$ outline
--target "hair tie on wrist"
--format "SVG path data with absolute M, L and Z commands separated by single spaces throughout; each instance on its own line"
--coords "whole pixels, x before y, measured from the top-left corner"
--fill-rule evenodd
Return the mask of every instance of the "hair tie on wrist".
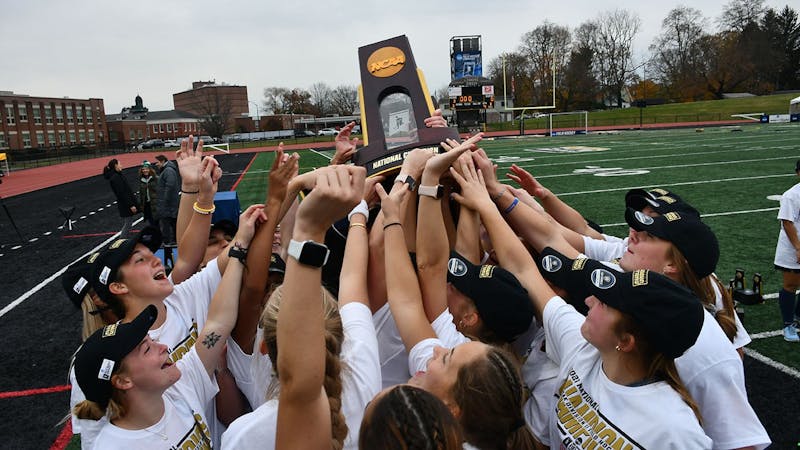
M 514 199 L 512 202 L 503 212 L 506 214 L 510 213 L 517 205 L 519 203 L 519 199 L 516 197 L 514 197 Z
M 187 191 L 181 190 L 180 193 L 183 194 L 198 194 L 199 192 L 199 190 L 193 191 Z
M 398 225 L 402 226 L 403 225 L 399 222 L 391 222 L 391 223 L 384 225 L 383 229 L 385 230 L 389 227 L 393 226 L 394 225 Z

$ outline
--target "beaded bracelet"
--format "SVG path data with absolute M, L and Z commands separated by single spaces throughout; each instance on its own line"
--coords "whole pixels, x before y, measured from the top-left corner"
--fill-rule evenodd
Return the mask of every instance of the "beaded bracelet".
M 199 206 L 198 202 L 194 202 L 193 206 L 193 210 L 198 213 L 200 214 L 207 215 L 211 214 L 215 212 L 216 207 L 214 204 L 210 209 L 206 209 Z
M 504 210 L 504 214 L 508 214 L 509 213 L 516 207 L 519 202 L 519 199 L 516 197 L 514 197 L 514 199 L 510 205 Z

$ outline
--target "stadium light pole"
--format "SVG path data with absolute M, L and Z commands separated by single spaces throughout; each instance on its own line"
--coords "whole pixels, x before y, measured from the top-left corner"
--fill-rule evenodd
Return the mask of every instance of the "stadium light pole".
M 253 101 L 249 101 L 248 99 L 248 103 L 253 104 L 256 108 L 256 116 L 255 123 L 256 131 L 260 131 L 259 123 L 260 117 L 259 112 L 259 108 L 257 103 Z

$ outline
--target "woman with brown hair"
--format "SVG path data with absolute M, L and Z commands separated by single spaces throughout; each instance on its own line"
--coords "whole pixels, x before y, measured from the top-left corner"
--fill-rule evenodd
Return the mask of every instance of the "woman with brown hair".
M 158 176 L 149 162 L 145 160 L 138 173 L 139 177 L 138 204 L 139 209 L 143 214 L 144 219 L 152 226 L 158 227 L 158 216 L 156 207 L 157 203 L 158 187 Z
M 118 159 L 111 159 L 103 170 L 103 175 L 109 182 L 116 199 L 120 215 L 123 220 L 123 226 L 119 233 L 122 238 L 126 237 L 133 223 L 133 216 L 139 212 L 136 199 L 127 181 L 122 174 L 122 169 Z

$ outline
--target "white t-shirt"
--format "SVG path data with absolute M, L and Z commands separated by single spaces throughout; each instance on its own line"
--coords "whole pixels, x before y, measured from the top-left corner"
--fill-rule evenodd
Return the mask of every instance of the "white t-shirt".
M 662 381 L 636 387 L 632 387 L 616 384 L 607 378 L 602 368 L 602 360 L 597 349 L 587 342 L 580 333 L 580 327 L 585 318 L 559 297 L 554 297 L 548 303 L 543 313 L 548 355 L 560 365 L 555 415 L 550 422 L 550 446 L 565 448 L 586 448 L 587 442 L 608 443 L 610 448 L 711 449 L 712 442 L 704 433 L 692 410 L 668 384 Z
M 267 390 L 274 376 L 273 366 L 268 356 L 260 352 L 260 344 L 263 339 L 263 330 L 259 327 L 256 332 L 253 354 L 246 354 L 232 338 L 228 340 L 227 360 L 229 369 L 236 380 L 236 385 L 245 396 L 253 411 L 267 401 Z
M 388 302 L 372 315 L 373 324 L 377 334 L 382 380 L 382 389 L 400 384 L 407 383 L 410 378 L 408 370 L 408 355 L 388 304 Z
M 737 314 L 734 313 L 734 317 L 737 330 L 736 336 L 734 338 L 733 344 L 736 349 L 741 348 L 749 344 L 752 340 L 744 327 Z M 715 306 L 718 311 L 724 308 L 723 298 L 717 282 L 711 284 L 715 294 Z
M 535 328 L 535 333 L 527 351 L 523 356 L 524 360 L 521 370 L 522 379 L 530 395 L 523 408 L 524 415 L 526 422 L 536 438 L 545 445 L 549 446 L 550 442 L 549 429 L 549 420 L 555 405 L 555 393 L 557 388 L 559 368 L 546 354 L 545 333 L 544 328 L 535 323 L 531 328 Z
M 381 390 L 380 367 L 378 345 L 369 307 L 361 303 L 348 303 L 340 309 L 345 335 L 340 356 L 343 363 L 342 374 L 342 411 L 348 427 L 348 433 L 344 443 L 344 449 L 358 449 L 358 437 L 363 414 L 367 404 Z M 267 401 L 252 412 L 244 415 L 234 421 L 223 435 L 222 448 L 239 449 L 259 448 L 274 449 L 277 424 L 278 400 L 272 399 Z
M 107 422 L 100 431 L 94 441 L 94 448 L 98 450 L 144 448 L 149 450 L 190 448 L 205 449 L 212 448 L 211 434 L 205 414 L 205 406 L 216 394 L 218 390 L 215 377 L 209 375 L 193 347 L 186 355 L 176 363 L 181 372 L 181 378 L 165 392 L 163 396 L 165 411 L 161 419 L 155 424 L 144 429 L 136 430 L 123 429 Z
M 452 348 L 463 343 L 469 342 L 471 340 L 458 331 L 453 321 L 453 317 L 448 308 L 444 308 L 446 309 L 430 324 L 439 340 L 443 342 L 445 347 Z
M 215 258 L 200 272 L 181 283 L 173 286 L 173 291 L 164 301 L 167 313 L 165 321 L 160 328 L 148 330 L 149 337 L 154 340 L 167 345 L 171 362 L 177 362 L 191 350 L 206 320 L 211 299 L 222 277 Z M 93 420 L 79 419 L 72 413 L 73 434 L 81 434 L 81 444 L 83 449 L 91 448 L 91 444 L 102 425 Z M 70 377 L 71 386 L 70 411 L 74 409 L 75 405 L 86 399 L 74 377 L 74 369 L 70 368 Z M 221 433 L 218 429 L 221 425 L 216 418 L 215 405 L 212 398 L 206 411 L 207 415 L 212 418 L 210 425 L 217 442 Z
M 780 201 L 780 206 L 777 217 L 780 220 L 784 220 L 791 221 L 795 226 L 796 230 L 800 233 L 800 182 L 782 194 Z M 800 264 L 797 260 L 796 252 L 782 225 L 781 226 L 775 252 L 774 264 L 778 266 L 790 269 L 800 269 Z

